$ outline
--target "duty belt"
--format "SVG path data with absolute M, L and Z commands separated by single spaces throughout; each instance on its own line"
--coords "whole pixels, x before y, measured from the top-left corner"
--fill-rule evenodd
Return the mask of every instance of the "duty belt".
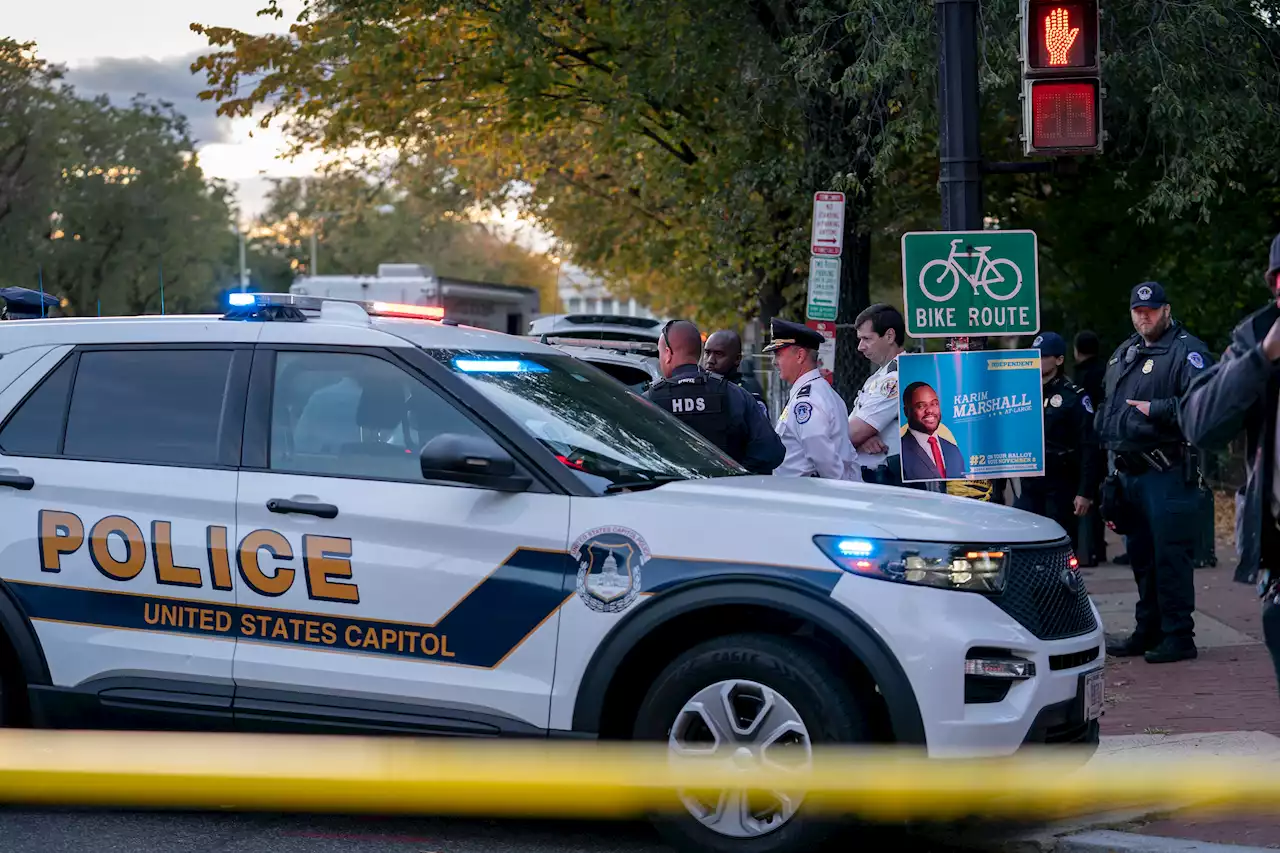
M 1163 447 L 1140 451 L 1126 451 L 1116 452 L 1114 456 L 1115 469 L 1121 473 L 1136 475 L 1152 471 L 1159 472 L 1168 471 L 1181 463 L 1185 451 L 1181 445 L 1169 445 Z

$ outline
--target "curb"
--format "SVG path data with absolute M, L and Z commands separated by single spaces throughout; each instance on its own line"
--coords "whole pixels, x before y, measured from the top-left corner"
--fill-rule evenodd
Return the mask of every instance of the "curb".
M 1275 848 L 1229 845 L 1174 838 L 1169 838 L 1114 831 L 1096 831 L 1061 837 L 1055 848 L 1055 853 L 1275 853 Z

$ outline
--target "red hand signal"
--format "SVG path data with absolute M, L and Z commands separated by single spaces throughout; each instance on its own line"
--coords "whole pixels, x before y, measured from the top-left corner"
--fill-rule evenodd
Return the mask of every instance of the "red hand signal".
M 1064 8 L 1055 8 L 1045 17 L 1045 46 L 1050 55 L 1049 65 L 1054 66 L 1068 65 L 1068 53 L 1078 37 L 1080 31 L 1079 27 L 1070 28 L 1068 10 Z

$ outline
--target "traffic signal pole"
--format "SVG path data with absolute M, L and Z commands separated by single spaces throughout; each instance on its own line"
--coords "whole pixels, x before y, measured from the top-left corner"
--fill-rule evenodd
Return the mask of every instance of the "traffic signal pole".
M 935 0 L 940 43 L 939 57 L 940 169 L 942 204 L 942 230 L 947 231 L 980 230 L 983 226 L 982 164 L 980 147 L 979 122 L 977 21 L 978 0 Z
M 939 55 L 940 168 L 942 231 L 967 231 L 980 230 L 984 227 L 978 79 L 978 0 L 934 0 L 940 40 Z M 947 339 L 947 349 L 957 351 L 981 348 L 984 342 L 955 337 Z M 946 492 L 946 482 L 929 482 L 930 491 Z

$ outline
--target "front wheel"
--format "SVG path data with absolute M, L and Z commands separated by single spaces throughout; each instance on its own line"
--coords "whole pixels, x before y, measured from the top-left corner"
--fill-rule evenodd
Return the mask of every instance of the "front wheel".
M 814 747 L 824 743 L 857 743 L 869 740 L 866 720 L 853 694 L 818 654 L 801 642 L 769 635 L 743 634 L 710 640 L 682 654 L 655 680 L 639 710 L 634 732 L 636 740 L 666 742 L 673 760 L 703 757 L 750 765 L 765 765 L 782 772 L 803 770 L 811 766 Z M 680 850 L 728 853 L 809 853 L 836 831 L 840 824 L 806 815 L 803 790 L 780 790 L 756 797 L 728 789 L 715 795 L 679 793 L 684 811 L 655 818 L 654 823 L 668 843 Z

